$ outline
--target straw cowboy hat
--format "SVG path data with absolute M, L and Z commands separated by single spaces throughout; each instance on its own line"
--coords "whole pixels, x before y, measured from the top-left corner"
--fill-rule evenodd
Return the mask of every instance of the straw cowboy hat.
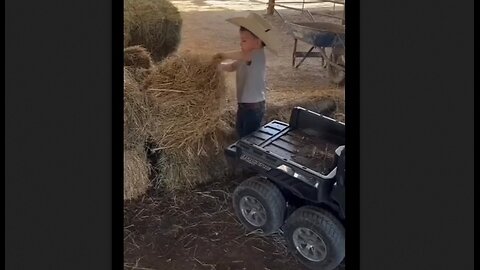
M 275 54 L 278 54 L 277 42 L 273 41 L 275 40 L 273 36 L 272 26 L 265 20 L 259 15 L 255 13 L 251 13 L 246 17 L 235 17 L 226 20 L 235 25 L 246 28 L 261 40 L 265 43 L 266 47 Z

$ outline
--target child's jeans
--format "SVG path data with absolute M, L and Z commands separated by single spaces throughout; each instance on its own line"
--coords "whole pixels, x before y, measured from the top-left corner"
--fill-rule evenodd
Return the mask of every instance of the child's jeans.
M 256 130 L 261 126 L 264 114 L 265 114 L 265 101 L 255 103 L 239 103 L 238 106 L 236 122 L 236 129 L 237 133 L 240 138 L 248 135 Z

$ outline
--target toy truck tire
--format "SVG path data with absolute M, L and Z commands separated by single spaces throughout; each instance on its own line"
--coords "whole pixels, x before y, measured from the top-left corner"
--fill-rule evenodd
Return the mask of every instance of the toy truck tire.
M 345 257 L 345 229 L 339 220 L 326 210 L 312 206 L 303 206 L 295 211 L 287 220 L 284 227 L 284 235 L 290 252 L 304 265 L 309 269 L 324 270 L 332 270 L 337 268 Z
M 246 229 L 250 231 L 259 230 L 262 234 L 267 235 L 271 234 L 278 230 L 283 225 L 286 208 L 286 202 L 284 197 L 280 190 L 271 182 L 268 180 L 257 176 L 253 176 L 245 180 L 234 190 L 233 197 L 233 205 L 236 215 Z

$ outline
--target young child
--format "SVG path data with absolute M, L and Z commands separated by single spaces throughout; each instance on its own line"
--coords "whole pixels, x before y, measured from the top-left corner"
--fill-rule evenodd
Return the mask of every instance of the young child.
M 266 85 L 265 78 L 266 60 L 264 46 L 275 54 L 274 42 L 271 36 L 271 26 L 260 16 L 252 12 L 249 16 L 232 18 L 227 21 L 240 27 L 240 43 L 241 51 L 235 52 L 219 53 L 214 56 L 214 58 L 223 60 L 228 59 L 234 60 L 232 63 L 220 63 L 220 69 L 224 71 L 231 72 L 236 71 L 236 81 L 237 99 L 238 107 L 236 121 L 236 129 L 239 137 L 243 137 L 258 129 L 261 125 L 265 110 L 265 95 Z

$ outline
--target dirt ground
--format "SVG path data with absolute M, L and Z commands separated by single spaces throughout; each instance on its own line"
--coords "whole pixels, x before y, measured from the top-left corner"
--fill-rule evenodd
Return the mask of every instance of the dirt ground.
M 282 238 L 279 234 L 268 237 L 262 237 L 246 232 L 234 216 L 231 204 L 231 195 L 234 188 L 241 180 L 232 180 L 209 184 L 194 190 L 187 191 L 183 194 L 152 194 L 138 201 L 128 204 L 125 210 L 124 225 L 125 245 L 125 269 L 214 269 L 218 270 L 237 269 L 299 269 L 298 265 L 292 257 L 288 255 Z
M 124 213 L 124 269 L 150 269 L 181 270 L 185 269 L 236 270 L 299 270 L 304 268 L 295 258 L 288 253 L 285 242 L 280 231 L 270 236 L 260 236 L 245 230 L 236 218 L 233 211 L 231 195 L 234 189 L 244 178 L 240 177 L 234 179 L 227 179 L 208 184 L 179 194 L 165 193 L 155 194 L 151 192 L 140 199 L 132 202 L 126 203 Z M 345 266 L 341 266 L 337 270 L 343 270 Z
M 272 236 L 264 237 L 245 231 L 234 216 L 231 201 L 232 190 L 243 180 L 237 177 L 232 179 L 224 179 L 181 194 L 150 193 L 137 200 L 125 203 L 124 216 L 124 269 L 204 269 L 227 270 L 244 269 L 248 270 L 305 269 L 287 251 L 280 232 Z M 265 15 L 266 4 L 252 0 L 226 0 L 206 1 L 200 0 L 171 1 L 180 9 L 183 19 L 182 40 L 179 48 L 180 52 L 189 51 L 201 54 L 212 54 L 217 52 L 235 50 L 239 48 L 238 29 L 224 20 L 230 17 L 247 15 L 250 10 Z M 299 95 L 327 89 L 345 90 L 329 82 L 326 71 L 318 58 L 309 58 L 297 69 L 292 68 L 293 39 L 289 36 L 281 18 L 277 15 L 271 16 L 264 16 L 276 28 L 280 49 L 279 56 L 275 56 L 267 50 L 267 78 L 268 88 L 267 97 L 271 102 L 284 97 L 286 92 L 291 92 Z M 278 9 L 283 18 L 292 21 L 308 21 L 307 16 L 297 11 Z M 234 74 L 228 74 L 227 78 L 230 103 L 232 107 L 235 101 Z M 332 7 L 311 6 L 305 6 L 311 11 L 331 11 Z M 308 50 L 309 46 L 299 42 L 298 50 Z M 315 20 L 330 21 L 334 19 L 315 16 Z M 341 15 L 341 7 L 336 6 L 337 13 Z

